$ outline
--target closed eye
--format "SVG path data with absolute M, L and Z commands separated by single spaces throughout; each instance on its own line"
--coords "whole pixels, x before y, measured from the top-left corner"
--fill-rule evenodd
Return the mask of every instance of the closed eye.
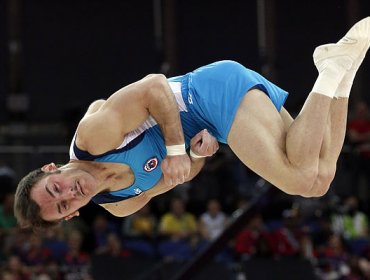
M 60 193 L 59 186 L 56 184 L 54 184 L 53 187 L 54 192 L 59 193 Z

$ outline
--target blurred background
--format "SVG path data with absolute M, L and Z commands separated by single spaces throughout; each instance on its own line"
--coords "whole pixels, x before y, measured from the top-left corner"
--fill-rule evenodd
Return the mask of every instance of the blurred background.
M 203 0 L 139 0 L 135 1 L 59 0 L 0 0 L 0 279 L 108 279 L 175 279 L 177 273 L 215 240 L 237 218 L 238 212 L 251 206 L 253 200 L 269 185 L 240 163 L 226 146 L 222 146 L 195 180 L 153 200 L 146 208 L 129 218 L 119 219 L 104 213 L 98 206 L 90 204 L 81 211 L 81 217 L 45 233 L 37 234 L 18 229 L 12 213 L 15 187 L 19 179 L 29 171 L 49 162 L 64 163 L 68 161 L 68 148 L 78 122 L 89 104 L 98 98 L 106 98 L 118 89 L 151 73 L 165 73 L 168 77 L 183 74 L 205 64 L 224 59 L 235 60 L 260 73 L 290 93 L 285 106 L 293 116 L 298 113 L 312 87 L 317 75 L 311 55 L 317 45 L 338 41 L 357 20 L 370 15 L 370 2 L 366 0 L 295 1 L 291 0 Z M 370 279 L 370 247 L 368 230 L 370 158 L 370 61 L 367 57 L 356 77 L 351 95 L 347 139 L 338 163 L 337 175 L 328 194 L 319 199 L 305 199 L 274 192 L 259 210 L 243 222 L 242 229 L 226 238 L 224 245 L 191 279 L 323 279 Z

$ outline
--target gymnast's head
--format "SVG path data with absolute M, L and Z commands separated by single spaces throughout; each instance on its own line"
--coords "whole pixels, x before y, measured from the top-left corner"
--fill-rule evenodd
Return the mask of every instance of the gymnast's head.
M 14 213 L 19 225 L 23 228 L 44 229 L 58 225 L 61 221 L 70 219 L 79 215 L 79 209 L 88 203 L 95 194 L 94 190 L 96 185 L 93 177 L 87 172 L 69 165 L 57 166 L 52 162 L 27 174 L 18 184 L 15 196 Z

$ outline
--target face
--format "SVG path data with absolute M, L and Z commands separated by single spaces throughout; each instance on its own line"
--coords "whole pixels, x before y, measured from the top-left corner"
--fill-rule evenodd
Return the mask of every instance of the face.
M 208 204 L 208 211 L 209 211 L 211 215 L 217 215 L 220 211 L 220 206 L 218 202 L 214 200 L 211 200 Z
M 61 169 L 60 172 L 54 173 L 58 170 L 55 165 L 51 166 L 48 165 L 43 167 L 44 172 L 54 172 L 43 178 L 33 186 L 30 196 L 41 208 L 41 217 L 47 221 L 53 221 L 63 219 L 67 220 L 75 216 L 79 215 L 78 209 L 87 204 L 96 193 L 96 183 L 94 177 L 90 174 L 82 170 L 74 168 Z
M 185 211 L 185 206 L 183 202 L 184 201 L 178 200 L 174 200 L 172 203 L 172 212 L 176 215 L 181 216 Z

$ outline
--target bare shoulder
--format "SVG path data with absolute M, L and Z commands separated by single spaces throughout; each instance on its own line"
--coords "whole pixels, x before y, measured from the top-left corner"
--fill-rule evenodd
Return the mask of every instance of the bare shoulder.
M 160 74 L 152 74 L 138 81 L 128 85 L 120 89 L 111 95 L 106 101 L 102 100 L 97 100 L 90 105 L 86 113 L 78 125 L 76 143 L 78 147 L 94 155 L 98 155 L 117 148 L 122 142 L 126 134 L 136 129 L 145 122 L 149 115 L 149 106 L 155 100 L 159 98 L 158 94 L 153 94 L 153 90 L 160 91 L 161 85 L 165 84 L 165 76 Z
M 103 99 L 98 99 L 100 100 L 96 100 L 91 103 L 88 108 L 85 114 L 85 116 L 90 115 L 90 114 L 94 113 L 100 109 L 102 105 L 107 101 Z
M 89 152 L 90 154 L 97 155 L 102 154 L 106 152 L 114 149 L 118 147 L 122 142 L 125 134 L 116 123 L 117 123 L 116 118 L 106 110 L 102 111 L 100 108 L 99 110 L 84 116 L 80 122 L 78 126 L 77 131 L 76 143 L 79 148 Z
M 104 153 L 115 148 L 120 145 L 122 138 L 114 137 L 110 137 L 110 135 L 117 135 L 118 129 L 114 126 L 115 120 L 114 116 L 110 114 L 108 110 L 102 110 L 107 101 L 102 99 L 94 101 L 90 104 L 85 114 L 79 123 L 76 132 L 76 143 L 79 148 L 88 152 L 96 155 Z M 119 132 L 121 136 L 124 134 Z

